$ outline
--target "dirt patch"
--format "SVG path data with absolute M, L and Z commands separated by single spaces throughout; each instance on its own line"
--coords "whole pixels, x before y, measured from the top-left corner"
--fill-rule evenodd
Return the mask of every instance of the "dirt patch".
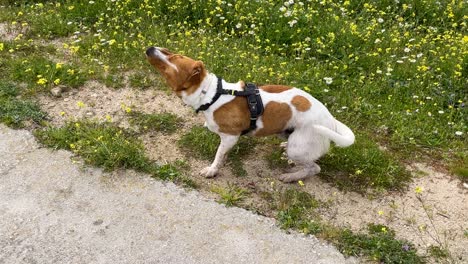
M 322 217 L 333 224 L 361 231 L 370 223 L 384 224 L 395 230 L 398 238 L 406 239 L 418 246 L 419 250 L 424 253 L 430 245 L 447 247 L 455 260 L 468 260 L 468 238 L 466 234 L 468 227 L 468 190 L 452 177 L 423 164 L 414 164 L 410 169 L 417 176 L 406 192 L 398 193 L 388 193 L 379 198 L 372 199 L 353 192 L 343 192 L 316 177 L 305 180 L 303 190 L 313 194 L 317 199 L 328 202 L 327 208 L 321 208 Z M 171 112 L 184 119 L 184 125 L 175 134 L 165 135 L 158 133 L 146 133 L 141 136 L 150 158 L 163 162 L 172 162 L 185 159 L 190 166 L 189 176 L 200 185 L 201 192 L 210 197 L 216 197 L 211 190 L 215 186 L 226 187 L 233 184 L 249 191 L 251 195 L 244 203 L 246 207 L 255 208 L 261 214 L 272 216 L 266 200 L 261 198 L 262 193 L 269 192 L 288 186 L 277 180 L 280 170 L 270 170 L 263 157 L 266 153 L 265 147 L 258 146 L 249 157 L 244 158 L 244 167 L 248 174 L 247 178 L 234 175 L 228 165 L 222 168 L 219 176 L 213 179 L 206 179 L 197 173 L 203 168 L 209 165 L 210 161 L 200 160 L 187 155 L 177 147 L 176 141 L 194 125 L 202 125 L 204 121 L 202 115 L 196 115 L 192 109 L 184 105 L 176 96 L 160 90 L 138 90 L 127 87 L 122 89 L 110 89 L 95 81 L 91 81 L 79 90 L 74 90 L 64 93 L 59 99 L 46 95 L 39 97 L 45 111 L 49 113 L 52 125 L 60 125 L 71 119 L 88 118 L 100 120 L 111 120 L 123 127 L 130 127 L 126 112 L 127 108 L 147 113 Z
M 203 122 L 200 116 L 196 116 L 193 110 L 183 106 L 182 102 L 172 95 L 168 95 L 166 91 L 146 89 L 148 90 L 138 90 L 129 88 L 115 89 L 109 88 L 102 84 L 96 81 L 88 81 L 82 88 L 64 92 L 61 97 L 55 98 L 48 95 L 43 95 L 39 96 L 39 100 L 49 114 L 52 125 L 62 125 L 65 121 L 83 118 L 88 118 L 100 120 L 111 120 L 118 123 L 124 127 L 128 127 L 127 111 L 140 111 L 146 113 L 157 113 L 170 112 L 182 118 L 185 122 L 184 127 L 190 127 L 191 124 Z
M 6 23 L 0 23 L 0 39 L 4 40 L 5 41 L 11 41 L 15 39 L 20 34 L 24 34 L 24 33 L 26 30 L 27 29 L 19 30 L 17 28 Z

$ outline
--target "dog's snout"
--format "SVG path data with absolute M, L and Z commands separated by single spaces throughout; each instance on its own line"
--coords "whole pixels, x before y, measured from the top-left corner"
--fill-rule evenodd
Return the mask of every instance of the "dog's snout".
M 154 55 L 156 50 L 156 49 L 155 47 L 151 47 L 146 50 L 146 55 L 149 56 Z

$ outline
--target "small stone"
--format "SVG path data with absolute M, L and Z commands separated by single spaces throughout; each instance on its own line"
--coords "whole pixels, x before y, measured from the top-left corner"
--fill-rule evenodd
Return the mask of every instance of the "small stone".
M 58 87 L 55 87 L 50 90 L 51 94 L 55 97 L 61 97 L 62 95 L 63 90 L 62 89 L 59 85 Z
M 466 189 L 468 189 L 468 183 L 463 183 L 463 187 Z
M 91 117 L 95 115 L 96 114 L 92 111 L 87 111 L 86 114 L 87 117 Z

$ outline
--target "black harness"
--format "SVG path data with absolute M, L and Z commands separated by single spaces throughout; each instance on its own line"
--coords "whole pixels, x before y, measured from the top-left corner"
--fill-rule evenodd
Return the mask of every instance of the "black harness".
M 242 135 L 244 135 L 251 131 L 256 129 L 256 122 L 259 116 L 263 115 L 264 107 L 260 95 L 258 87 L 254 84 L 250 83 L 247 83 L 244 91 L 228 90 L 222 88 L 222 78 L 218 77 L 217 89 L 216 93 L 211 102 L 200 106 L 196 111 L 196 113 L 206 110 L 218 100 L 221 95 L 228 95 L 246 97 L 250 114 L 250 127 L 242 132 Z

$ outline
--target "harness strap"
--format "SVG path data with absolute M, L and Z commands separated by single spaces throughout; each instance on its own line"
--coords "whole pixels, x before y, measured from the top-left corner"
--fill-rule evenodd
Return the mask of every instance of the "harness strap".
M 242 136 L 250 132 L 251 131 L 256 129 L 256 122 L 258 118 L 258 117 L 262 115 L 264 110 L 263 103 L 261 99 L 259 91 L 256 85 L 252 83 L 247 83 L 246 86 L 245 90 L 244 95 L 238 95 L 241 96 L 245 96 L 247 99 L 248 106 L 250 113 L 251 117 L 250 118 L 250 127 L 242 132 Z
M 218 77 L 217 87 L 217 91 L 215 95 L 212 99 L 210 103 L 208 103 L 201 105 L 197 110 L 196 108 L 196 113 L 207 110 L 210 106 L 216 102 L 223 93 L 224 89 L 222 87 L 222 78 Z
M 222 88 L 222 78 L 218 77 L 217 91 L 211 102 L 200 106 L 196 111 L 197 114 L 200 111 L 205 111 L 218 100 L 221 95 L 228 95 L 246 97 L 249 110 L 250 114 L 250 125 L 248 129 L 241 132 L 243 136 L 251 131 L 256 129 L 256 122 L 259 116 L 263 115 L 264 108 L 262 100 L 260 96 L 259 89 L 255 84 L 251 83 L 247 83 L 244 91 L 230 90 Z

